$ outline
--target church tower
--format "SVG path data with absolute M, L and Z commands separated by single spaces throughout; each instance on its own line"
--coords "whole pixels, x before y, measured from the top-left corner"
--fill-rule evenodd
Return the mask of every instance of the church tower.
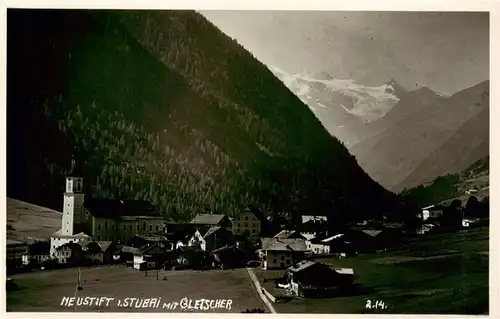
M 73 154 L 71 165 L 71 171 L 69 175 L 66 179 L 66 186 L 64 194 L 62 225 L 61 234 L 64 235 L 75 235 L 75 226 L 76 226 L 84 222 L 84 203 L 83 180 L 81 168 L 78 164 L 76 157 L 76 154 Z

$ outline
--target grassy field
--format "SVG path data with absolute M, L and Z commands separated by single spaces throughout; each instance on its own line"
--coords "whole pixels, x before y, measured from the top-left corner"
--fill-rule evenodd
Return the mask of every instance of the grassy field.
M 320 259 L 316 260 L 340 267 L 349 267 L 354 269 L 358 277 L 356 281 L 357 291 L 349 296 L 320 299 L 297 299 L 284 303 L 279 303 L 274 306 L 279 313 L 383 313 L 406 314 L 487 314 L 489 306 L 489 275 L 488 256 L 489 228 L 480 228 L 449 234 L 441 234 L 413 240 L 400 250 L 388 253 L 368 254 L 342 260 L 334 259 Z M 264 288 L 275 294 L 278 290 L 271 279 L 281 276 L 284 271 L 266 271 L 260 269 L 255 272 Z M 373 305 L 377 300 L 383 302 L 387 309 L 367 309 L 366 305 L 369 299 Z M 264 277 L 269 280 L 264 284 Z
M 116 305 L 117 299 L 132 298 L 161 298 L 162 302 L 178 302 L 185 297 L 192 299 L 232 299 L 231 309 L 224 309 L 210 310 L 206 312 L 228 312 L 237 313 L 249 309 L 258 308 L 267 309 L 257 294 L 253 285 L 245 269 L 229 270 L 189 271 L 160 271 L 158 281 L 156 277 L 156 271 L 149 272 L 147 278 L 143 272 L 119 266 L 118 267 L 82 268 L 81 280 L 83 290 L 77 292 L 77 297 L 110 297 L 116 299 L 106 308 L 83 306 L 77 307 L 75 311 L 134 312 L 182 312 L 179 306 L 175 309 L 149 308 L 121 308 Z M 77 273 L 77 269 L 63 269 L 65 270 L 43 271 L 12 276 L 20 289 L 7 293 L 7 311 L 29 311 L 44 312 L 73 311 L 73 307 L 61 307 L 62 297 L 73 297 L 75 292 Z M 192 312 L 197 310 L 183 310 L 188 312 Z M 168 280 L 162 280 L 165 276 Z
M 46 208 L 9 198 L 7 198 L 7 238 L 9 239 L 26 241 L 35 240 L 48 240 L 52 234 L 61 228 L 62 213 Z

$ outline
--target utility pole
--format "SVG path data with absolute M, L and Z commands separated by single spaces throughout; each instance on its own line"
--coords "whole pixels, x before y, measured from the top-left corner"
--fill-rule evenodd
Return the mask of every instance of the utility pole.
M 81 275 L 80 266 L 78 266 L 77 269 L 77 282 L 75 290 L 74 297 L 76 301 L 76 297 L 78 291 L 80 287 Z M 76 306 L 77 304 L 75 300 L 74 311 L 76 312 Z

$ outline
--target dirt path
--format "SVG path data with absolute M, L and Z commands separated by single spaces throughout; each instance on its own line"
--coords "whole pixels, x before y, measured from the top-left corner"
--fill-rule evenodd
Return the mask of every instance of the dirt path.
M 261 285 L 260 284 L 252 269 L 251 268 L 247 268 L 247 271 L 250 277 L 250 278 L 253 282 L 261 300 L 265 303 L 271 313 L 277 313 L 275 309 L 271 303 L 265 295 L 263 294 Z

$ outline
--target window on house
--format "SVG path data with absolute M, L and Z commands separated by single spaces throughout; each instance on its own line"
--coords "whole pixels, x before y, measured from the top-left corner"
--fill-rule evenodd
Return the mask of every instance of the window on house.
M 125 232 L 126 228 L 126 225 L 123 225 L 123 229 Z
M 101 224 L 98 224 L 97 227 L 97 228 L 100 232 L 101 228 Z
M 281 260 L 284 260 L 286 258 L 283 256 L 281 256 Z
M 256 232 L 255 229 L 252 229 L 252 233 L 255 233 Z
M 157 224 L 155 227 L 156 231 L 158 231 L 159 230 L 159 226 Z
M 248 220 L 248 216 L 247 217 L 246 215 L 245 220 Z
M 105 230 L 108 230 L 108 222 L 106 219 L 105 224 Z
M 133 225 L 130 225 L 129 228 L 130 231 L 134 230 L 133 229 Z
M 146 222 L 143 222 L 143 231 L 147 230 L 146 229 Z
M 277 263 L 277 259 L 273 259 L 273 263 Z
M 98 241 L 100 241 L 100 235 L 98 235 L 97 238 Z
M 140 226 L 139 225 L 138 223 L 136 229 L 137 227 L 137 231 L 139 231 Z
M 152 231 L 153 227 L 152 225 L 149 225 L 149 230 Z

